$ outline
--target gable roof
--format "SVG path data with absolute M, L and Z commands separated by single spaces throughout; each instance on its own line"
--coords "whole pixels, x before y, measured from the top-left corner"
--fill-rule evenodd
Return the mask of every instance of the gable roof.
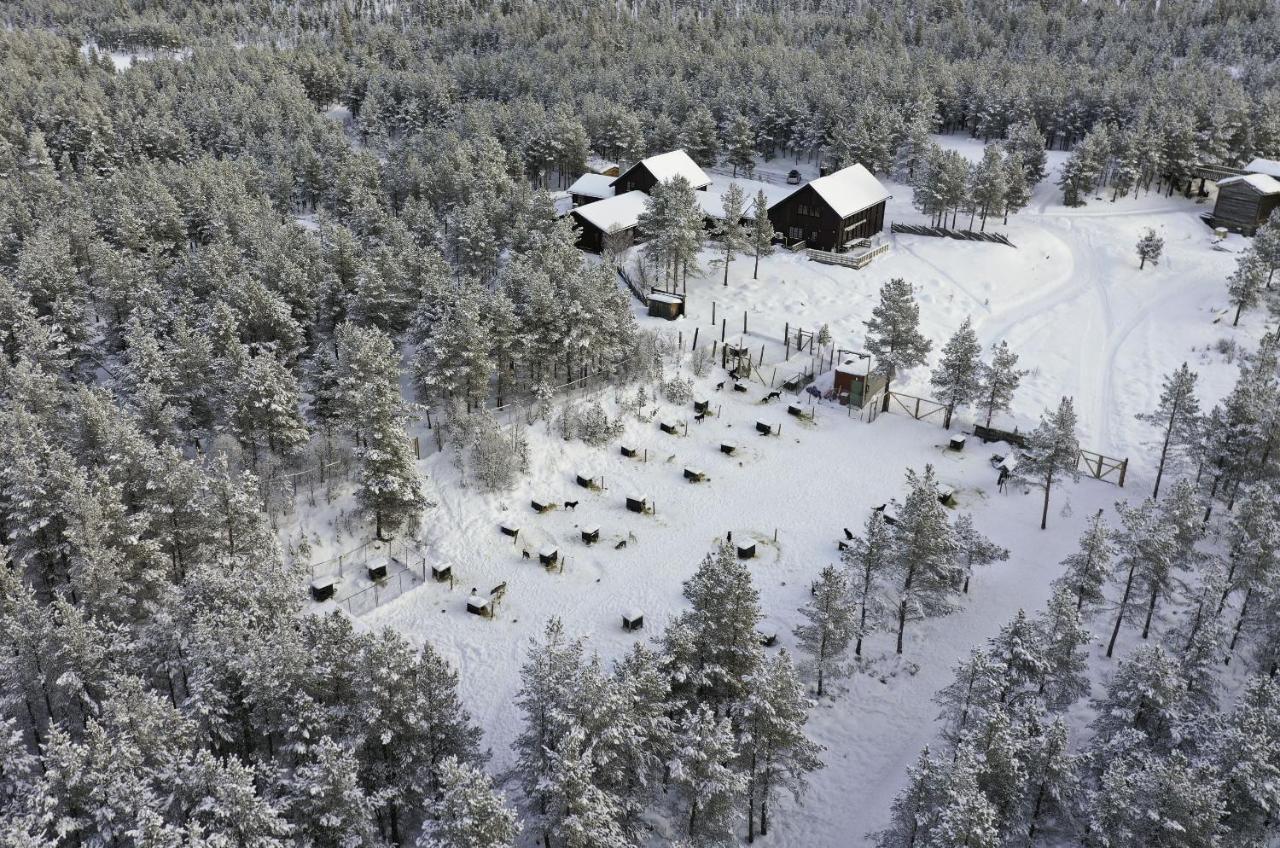
M 868 208 L 889 198 L 890 194 L 880 182 L 861 164 L 855 164 L 828 175 L 817 179 L 808 183 L 839 217 L 844 218 Z
M 589 203 L 574 209 L 573 213 L 602 231 L 609 232 L 615 229 L 623 230 L 635 227 L 645 208 L 648 197 L 644 192 L 634 190 L 623 194 Z
M 1248 185 L 1261 194 L 1268 195 L 1280 193 L 1280 180 L 1262 173 L 1253 173 L 1245 175 L 1234 176 L 1218 181 L 1217 185 L 1221 187 L 1241 183 Z
M 1245 165 L 1244 170 L 1251 174 L 1264 174 L 1276 178 L 1280 178 L 1280 160 L 1276 160 L 1260 158 L 1255 158 Z
M 614 177 L 593 173 L 586 173 L 581 176 L 567 189 L 571 195 L 577 195 L 600 198 L 614 197 L 615 191 L 612 185 Z
M 667 182 L 678 176 L 684 176 L 696 190 L 706 186 L 712 182 L 707 175 L 683 149 L 673 151 L 648 157 L 637 163 L 613 181 L 615 183 L 636 167 L 643 165 L 658 182 Z

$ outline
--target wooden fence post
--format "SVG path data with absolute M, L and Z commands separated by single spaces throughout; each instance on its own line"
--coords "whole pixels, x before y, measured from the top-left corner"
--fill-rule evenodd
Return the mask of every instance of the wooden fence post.
M 747 310 L 744 310 L 743 315 L 743 333 L 744 335 L 748 333 L 747 325 L 748 319 L 748 315 Z
M 691 347 L 691 351 L 696 350 L 698 338 L 700 327 L 695 327 L 695 332 L 692 341 Z
M 716 304 L 713 300 L 712 305 L 711 325 L 713 326 L 716 322 Z
M 415 435 L 413 439 L 414 448 L 415 452 L 415 459 L 420 459 L 420 446 L 419 437 Z
M 723 318 L 721 320 L 722 328 L 722 332 L 720 341 L 723 343 L 725 340 L 727 328 L 727 319 Z
M 1126 458 L 1121 461 L 1119 480 L 1119 486 L 1123 488 L 1124 486 L 1127 470 L 1128 459 Z

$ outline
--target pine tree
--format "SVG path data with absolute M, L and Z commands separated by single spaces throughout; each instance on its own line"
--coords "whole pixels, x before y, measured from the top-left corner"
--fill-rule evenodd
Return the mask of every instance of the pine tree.
M 844 676 L 849 672 L 842 659 L 857 631 L 854 608 L 850 601 L 850 587 L 844 573 L 828 565 L 812 587 L 812 600 L 798 611 L 805 620 L 794 629 L 798 646 L 812 658 L 805 666 L 817 676 L 817 697 L 822 698 L 826 680 Z
M 956 759 L 948 772 L 939 808 L 937 825 L 929 844 L 960 846 L 967 848 L 996 848 L 1000 845 L 997 810 L 982 790 L 980 783 L 980 754 L 967 743 L 958 748 Z
M 1151 412 L 1138 415 L 1139 420 L 1162 429 L 1161 451 L 1152 498 L 1158 497 L 1160 485 L 1167 463 L 1172 459 L 1176 459 L 1190 451 L 1198 440 L 1201 423 L 1201 417 L 1197 393 L 1197 373 L 1190 370 L 1186 362 L 1164 379 L 1159 405 Z
M 754 253 L 753 279 L 758 279 L 758 272 L 760 257 L 771 255 L 773 248 L 773 241 L 775 234 L 772 223 L 768 215 L 768 199 L 761 188 L 754 199 L 752 206 L 752 220 L 749 237 L 751 247 Z
M 1249 618 L 1251 602 L 1258 598 L 1273 596 L 1280 588 L 1280 518 L 1274 505 L 1274 487 L 1259 484 L 1244 490 L 1229 526 L 1228 537 L 1230 545 L 1225 585 L 1218 605 L 1219 613 L 1233 593 L 1244 592 L 1228 648 L 1228 663 Z
M 1080 785 L 1076 760 L 1068 751 L 1068 729 L 1064 720 L 1058 716 L 1042 735 L 1029 746 L 1028 783 L 1030 808 L 1026 813 L 1027 845 L 1034 845 L 1037 833 L 1046 829 L 1046 819 L 1049 826 L 1064 824 L 1078 804 Z
M 1146 261 L 1151 261 L 1153 265 L 1157 265 L 1164 246 L 1164 240 L 1151 228 L 1147 228 L 1143 233 L 1136 246 L 1137 252 L 1140 258 L 1140 270 L 1144 269 Z
M 1056 411 L 1044 413 L 1038 426 L 1028 435 L 1026 447 L 1019 455 L 1016 473 L 1019 479 L 1043 489 L 1044 493 L 1041 526 L 1042 530 L 1046 528 L 1051 491 L 1054 483 L 1066 479 L 1077 481 L 1080 475 L 1078 470 L 1079 444 L 1076 434 L 1076 418 L 1071 398 L 1063 397 Z
M 768 834 L 772 798 L 781 790 L 788 791 L 796 803 L 800 803 L 807 786 L 807 774 L 822 767 L 820 756 L 823 748 L 805 736 L 804 731 L 809 703 L 785 649 L 761 667 L 748 685 L 750 693 L 743 708 L 741 755 L 747 776 L 748 842 L 754 842 L 757 807 L 761 836 Z
M 308 754 L 308 758 L 293 776 L 288 809 L 290 820 L 297 823 L 302 838 L 316 845 L 356 845 L 377 843 L 378 837 L 372 818 L 379 805 L 376 799 L 368 796 L 361 785 L 358 760 L 352 751 L 326 736 L 321 739 Z
M 1086 605 L 1092 607 L 1104 601 L 1103 587 L 1111 571 L 1111 566 L 1115 551 L 1111 543 L 1111 534 L 1100 509 L 1090 520 L 1079 542 L 1079 550 L 1063 560 L 1064 572 L 1058 582 L 1074 594 L 1076 610 L 1083 611 Z
M 1092 726 L 1101 741 L 1109 741 L 1127 731 L 1140 731 L 1144 744 L 1155 749 L 1166 750 L 1179 737 L 1188 684 L 1176 658 L 1157 645 L 1143 645 L 1128 658 L 1120 663 L 1108 684 L 1106 696 L 1097 704 L 1097 716 Z
M 909 469 L 906 476 L 909 491 L 894 530 L 894 540 L 896 591 L 897 654 L 902 654 L 905 628 L 909 615 L 928 616 L 950 610 L 949 598 L 958 582 L 958 572 L 955 562 L 956 543 L 944 508 L 939 502 L 936 492 L 936 482 L 932 466 L 926 466 L 923 476 Z
M 533 807 L 533 815 L 526 821 L 526 827 L 539 835 L 545 848 L 550 848 L 552 833 L 556 820 L 550 780 L 556 766 L 555 755 L 575 723 L 573 702 L 582 665 L 582 643 L 578 640 L 568 638 L 559 619 L 552 618 L 545 628 L 543 642 L 534 646 L 521 670 L 521 687 L 515 701 L 524 715 L 524 727 L 515 744 L 518 758 L 518 769 L 525 795 Z
M 962 592 L 967 594 L 974 568 L 1008 559 L 1010 551 L 1000 546 L 996 545 L 974 527 L 971 515 L 966 513 L 956 517 L 953 530 L 960 573 L 963 574 Z
M 669 782 L 679 793 L 687 813 L 685 820 L 688 835 L 700 843 L 717 843 L 731 838 L 739 813 L 737 802 L 747 787 L 747 778 L 734 764 L 735 746 L 733 733 L 728 718 L 717 719 L 710 709 L 704 706 L 685 715 L 676 733 L 676 748 L 669 766 Z
M 919 307 L 914 299 L 911 285 L 901 278 L 893 278 L 880 288 L 880 302 L 873 308 L 871 320 L 864 322 L 867 328 L 866 348 L 876 359 L 875 372 L 884 375 L 886 383 L 883 411 L 888 411 L 889 391 L 892 381 L 899 371 L 922 364 L 932 348 L 932 344 L 919 331 Z
M 881 511 L 872 511 L 866 522 L 863 535 L 855 539 L 844 555 L 844 561 L 850 573 L 851 602 L 856 604 L 858 618 L 856 629 L 855 656 L 861 659 L 863 642 L 875 624 L 868 625 L 869 617 L 874 619 L 880 611 L 879 596 L 894 566 L 895 556 L 892 532 Z
M 954 411 L 959 406 L 971 403 L 979 398 L 982 386 L 981 346 L 967 316 L 963 323 L 941 350 L 942 358 L 931 375 L 930 382 L 938 397 L 945 403 L 944 429 L 949 429 Z
M 749 177 L 754 170 L 756 149 L 755 134 L 749 119 L 741 113 L 736 113 L 726 122 L 725 133 L 725 148 L 727 152 L 727 159 L 733 170 L 732 175 L 735 179 L 740 168 L 745 175 Z
M 934 700 L 942 709 L 939 719 L 943 726 L 942 737 L 954 747 L 971 734 L 974 726 L 981 725 L 993 711 L 1001 706 L 1008 693 L 1009 687 L 1006 666 L 986 649 L 972 649 L 966 658 L 959 661 L 953 671 L 952 681 L 936 693 Z
M 1275 272 L 1280 266 L 1280 219 L 1270 218 L 1257 230 L 1253 240 L 1252 249 L 1260 264 L 1267 272 L 1265 288 L 1270 291 Z
M 1086 648 L 1091 640 L 1091 633 L 1084 625 L 1075 597 L 1067 586 L 1059 585 L 1052 593 L 1046 610 L 1036 623 L 1041 635 L 1041 652 L 1044 662 L 1044 672 L 1039 682 L 1039 694 L 1050 709 L 1056 711 L 1064 710 L 1089 691 Z
M 995 413 L 1009 410 L 1015 393 L 1023 376 L 1029 372 L 1017 368 L 1018 356 L 1009 349 L 1007 342 L 1002 341 L 992 347 L 992 362 L 982 365 L 979 399 L 980 409 L 985 412 L 985 426 L 989 428 Z
M 493 787 L 490 778 L 481 770 L 450 757 L 439 763 L 442 793 L 432 804 L 431 813 L 417 842 L 418 848 L 513 848 L 518 830 L 515 814 L 511 807 Z
M 1090 804 L 1091 830 L 1106 834 L 1107 845 L 1116 848 L 1145 848 L 1152 845 L 1209 846 L 1221 844 L 1223 805 L 1220 780 L 1209 763 L 1191 763 L 1181 751 L 1162 757 L 1138 750 L 1121 753 L 1108 761 L 1095 802 Z
M 870 835 L 878 848 L 922 848 L 933 843 L 932 838 L 938 826 L 938 818 L 944 795 L 947 777 L 945 766 L 931 755 L 926 746 L 908 772 L 907 786 L 895 797 L 891 811 L 891 824 L 887 829 Z
M 1129 605 L 1135 589 L 1141 590 L 1145 574 L 1160 574 L 1168 570 L 1174 555 L 1173 527 L 1163 521 L 1153 500 L 1147 498 L 1139 505 L 1118 504 L 1117 509 L 1121 516 L 1123 528 L 1117 539 L 1118 558 L 1117 570 L 1125 575 L 1124 586 L 1106 656 L 1112 656 L 1119 631 L 1129 611 Z
M 1264 844 L 1275 837 L 1277 829 L 1276 811 L 1280 804 L 1280 784 L 1276 781 L 1278 770 L 1274 753 L 1280 742 L 1280 680 L 1260 675 L 1248 679 L 1234 710 L 1214 740 L 1213 755 L 1217 763 L 1217 773 L 1224 777 L 1225 823 L 1231 838 L 1242 844 Z
M 1027 120 L 1010 128 L 1005 145 L 1011 156 L 1017 155 L 1021 157 L 1026 184 L 1033 187 L 1045 178 L 1047 171 L 1046 141 L 1033 120 Z
M 984 150 L 983 158 L 973 172 L 973 186 L 972 197 L 974 208 L 981 216 L 981 230 L 985 231 L 985 226 L 988 216 L 1006 208 L 1006 199 L 1009 189 L 1005 165 L 999 147 L 989 144 Z
M 341 405 L 359 434 L 358 457 L 361 463 L 357 496 L 362 509 L 375 517 L 375 538 L 383 538 L 384 529 L 394 531 L 406 525 L 413 529 L 426 505 L 404 424 L 404 410 L 399 388 L 399 368 L 391 340 L 375 328 L 364 329 L 345 323 L 338 329 L 337 338 L 339 366 L 338 389 Z
M 1028 183 L 1027 173 L 1023 165 L 1023 159 L 1021 153 L 1013 152 L 1007 156 L 1005 162 L 1006 174 L 1005 179 L 1006 189 L 1004 198 L 1003 221 L 1007 225 L 1009 214 L 1019 212 L 1029 204 L 1031 199 L 1031 188 Z
M 745 197 L 737 183 L 731 183 L 722 198 L 723 216 L 714 230 L 714 235 L 719 239 L 724 252 L 723 257 L 724 270 L 723 285 L 728 286 L 729 266 L 738 252 L 746 249 L 749 245 L 747 232 L 740 223 L 744 216 Z
M 556 841 L 565 848 L 596 848 L 602 846 L 622 845 L 626 842 L 622 825 L 625 809 L 620 799 L 598 786 L 593 766 L 593 748 L 587 741 L 582 727 L 571 725 L 556 750 L 550 753 L 550 770 L 544 782 L 545 791 L 550 799 L 550 812 L 543 816 L 544 828 L 558 837 Z
M 1228 280 L 1227 291 L 1230 303 L 1237 306 L 1232 326 L 1238 326 L 1242 311 L 1258 306 L 1265 283 L 1266 269 L 1254 251 L 1250 249 L 1241 254 L 1235 270 Z

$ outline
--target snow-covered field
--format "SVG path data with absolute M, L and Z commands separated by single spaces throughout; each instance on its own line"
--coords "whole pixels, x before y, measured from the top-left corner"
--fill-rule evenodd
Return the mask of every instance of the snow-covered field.
M 689 316 L 672 324 L 641 316 L 643 325 L 690 339 L 699 326 L 702 345 L 720 334 L 709 322 L 713 300 L 737 341 L 744 309 L 749 317 L 748 347 L 765 349 L 763 373 L 790 374 L 799 364 L 781 362 L 783 325 L 815 330 L 826 323 L 838 348 L 861 349 L 864 322 L 884 281 L 901 276 L 915 285 L 924 331 L 939 348 L 967 315 L 985 344 L 1006 339 L 1031 371 L 1015 401 L 1016 415 L 999 423 L 1027 427 L 1063 394 L 1075 397 L 1084 447 L 1131 459 L 1127 489 L 1086 478 L 1055 493 L 1048 532 L 1038 530 L 1039 498 L 1020 489 L 998 494 L 988 458 L 999 447 L 972 443 L 961 453 L 944 451 L 947 434 L 937 425 L 894 414 L 866 423 L 822 401 L 811 424 L 789 416 L 783 403 L 761 404 L 768 387 L 755 382 L 749 392 L 713 391 L 723 372 L 696 382 L 719 415 L 697 424 L 691 408 L 663 404 L 653 422 L 628 421 L 625 437 L 603 449 L 565 441 L 540 423 L 531 435 L 531 473 L 514 491 L 493 497 L 464 486 L 447 452 L 422 459 L 429 497 L 440 505 L 424 519 L 428 561 L 452 563 L 458 587 L 428 583 L 362 617 L 362 627 L 393 627 L 417 640 L 430 641 L 460 667 L 462 693 L 493 750 L 496 773 L 513 764 L 510 745 L 521 725 L 513 700 L 528 642 L 554 614 L 605 658 L 617 656 L 636 640 L 652 638 L 682 606 L 681 583 L 725 533 L 760 543 L 752 568 L 767 620 L 787 648 L 811 579 L 838 557 L 836 542 L 845 526 L 858 532 L 870 508 L 903 493 L 903 471 L 933 463 L 941 480 L 958 488 L 958 510 L 973 512 L 978 528 L 1012 551 L 1010 559 L 977 574 L 963 609 L 947 617 L 909 625 L 904 661 L 894 661 L 890 635 L 875 636 L 866 648 L 870 663 L 815 709 L 809 729 L 827 749 L 825 769 L 814 775 L 806 809 L 783 811 L 774 845 L 857 845 L 863 834 L 883 824 L 907 766 L 935 733 L 933 695 L 968 649 L 996 632 L 1019 607 L 1037 608 L 1091 513 L 1150 490 L 1149 432 L 1133 416 L 1155 405 L 1162 375 L 1186 360 L 1199 372 L 1205 409 L 1229 388 L 1235 368 L 1212 348 L 1219 339 L 1257 336 L 1262 321 L 1252 316 L 1240 330 L 1231 329 L 1223 283 L 1244 240 L 1233 236 L 1216 250 L 1195 200 L 1149 196 L 1066 209 L 1050 177 L 1038 188 L 1031 207 L 1004 225 L 992 220 L 1018 247 L 884 234 L 892 249 L 862 272 L 823 264 L 783 251 L 764 260 L 754 281 L 749 256 L 733 262 L 727 288 L 714 267 L 689 283 Z M 505 602 L 492 622 L 468 615 L 463 606 L 471 586 L 484 592 L 501 581 L 508 584 Z M 1139 271 L 1134 244 L 1148 225 L 1162 234 L 1167 248 L 1159 266 Z M 891 184 L 890 221 L 919 222 L 907 187 Z M 537 563 L 536 550 L 553 544 L 568 561 L 562 574 L 547 574 Z M 633 606 L 645 612 L 646 630 L 632 634 L 620 629 L 620 614 Z M 644 516 L 625 511 L 629 493 L 651 497 L 657 514 Z M 906 392 L 929 395 L 924 367 L 897 384 Z M 532 500 L 579 501 L 577 509 L 534 514 Z M 593 493 L 574 484 L 580 471 L 603 477 L 606 489 Z M 601 542 L 589 548 L 579 540 L 581 527 L 600 526 Z M 658 420 L 688 422 L 687 435 L 665 435 Z M 704 470 L 710 481 L 694 485 L 682 479 L 685 466 Z M 756 420 L 783 425 L 777 438 L 757 435 Z M 620 442 L 647 452 L 647 461 L 620 456 Z M 504 521 L 522 528 L 517 544 L 498 530 Z M 976 158 L 981 146 L 944 137 Z M 722 441 L 740 446 L 734 457 L 719 452 Z

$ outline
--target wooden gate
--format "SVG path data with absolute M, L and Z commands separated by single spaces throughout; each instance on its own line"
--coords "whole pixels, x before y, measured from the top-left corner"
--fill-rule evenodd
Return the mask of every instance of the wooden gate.
M 1093 478 L 1116 483 L 1120 487 L 1124 486 L 1127 470 L 1127 458 L 1121 459 L 1111 458 L 1096 452 L 1080 449 L 1077 458 L 1077 467 Z
M 933 399 L 923 398 L 893 391 L 889 391 L 883 402 L 885 411 L 902 411 L 917 420 L 924 420 L 936 414 L 940 422 L 945 415 L 946 405 Z

